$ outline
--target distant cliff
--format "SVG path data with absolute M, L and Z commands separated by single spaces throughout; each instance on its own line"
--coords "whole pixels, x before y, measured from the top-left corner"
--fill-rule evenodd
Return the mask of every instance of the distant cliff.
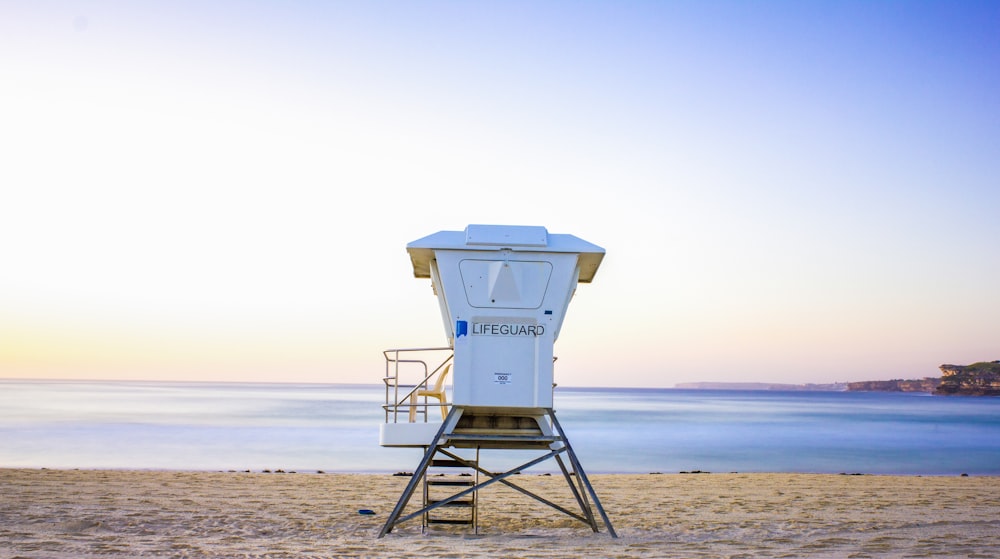
M 942 378 L 929 377 L 917 380 L 897 380 L 851 382 L 847 383 L 847 391 L 910 392 L 921 392 L 944 395 L 1000 396 L 1000 361 L 974 363 L 970 365 L 941 365 Z
M 722 390 L 762 390 L 785 391 L 845 391 L 847 388 L 846 383 L 811 384 L 793 384 L 771 383 L 743 382 L 689 382 L 675 384 L 674 388 L 679 389 Z
M 980 362 L 965 366 L 946 364 L 939 366 L 942 373 L 941 382 L 934 394 L 951 395 L 967 395 L 1000 396 L 1000 360 L 990 362 Z
M 868 391 L 891 392 L 917 392 L 934 393 L 941 383 L 941 379 L 930 377 L 917 380 L 906 380 L 900 379 L 880 381 L 874 381 L 848 382 L 848 391 Z

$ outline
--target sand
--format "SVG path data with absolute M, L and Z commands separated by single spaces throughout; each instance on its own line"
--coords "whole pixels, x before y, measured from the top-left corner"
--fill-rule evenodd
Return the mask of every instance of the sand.
M 589 527 L 505 487 L 493 486 L 480 492 L 480 534 L 469 533 L 466 528 L 435 528 L 422 534 L 419 519 L 402 525 L 382 539 L 376 537 L 408 479 L 378 474 L 239 473 L 0 469 L 0 559 L 28 558 L 235 557 L 283 558 L 324 557 L 528 558 L 773 557 L 1000 557 L 1000 477 L 918 477 L 788 474 L 699 474 L 595 475 L 590 477 L 620 537 L 614 540 L 605 532 L 594 534 Z M 519 475 L 516 482 L 569 506 L 571 497 L 561 476 Z M 358 514 L 359 509 L 375 510 L 374 517 Z

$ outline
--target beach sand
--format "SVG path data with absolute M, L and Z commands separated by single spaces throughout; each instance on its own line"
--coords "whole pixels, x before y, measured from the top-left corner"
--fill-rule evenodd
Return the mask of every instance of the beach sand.
M 0 559 L 175 557 L 290 557 L 552 558 L 889 557 L 1000 557 L 1000 477 L 924 477 L 792 474 L 693 474 L 591 475 L 592 482 L 620 537 L 614 540 L 603 530 L 595 535 L 589 527 L 508 488 L 495 485 L 480 492 L 480 534 L 471 534 L 464 528 L 434 528 L 422 534 L 419 519 L 404 524 L 380 540 L 376 536 L 409 478 L 378 474 L 238 473 L 0 469 Z M 569 506 L 572 498 L 562 477 L 525 474 L 516 477 L 517 483 Z M 375 516 L 359 515 L 359 509 L 375 510 Z

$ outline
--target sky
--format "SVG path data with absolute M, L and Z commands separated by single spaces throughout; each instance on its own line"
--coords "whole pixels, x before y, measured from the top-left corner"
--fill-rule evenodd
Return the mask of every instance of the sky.
M 579 285 L 556 344 L 556 381 L 563 385 L 668 387 L 694 381 L 816 383 L 939 376 L 938 367 L 1000 358 L 1000 3 L 971 1 L 757 2 L 684 1 L 478 2 L 76 1 L 0 1 L 0 378 L 126 379 L 377 383 L 382 378 L 384 349 L 441 346 L 447 342 L 429 280 L 414 278 L 405 245 L 432 233 L 477 224 L 538 225 L 600 245 L 607 253 L 593 283 Z

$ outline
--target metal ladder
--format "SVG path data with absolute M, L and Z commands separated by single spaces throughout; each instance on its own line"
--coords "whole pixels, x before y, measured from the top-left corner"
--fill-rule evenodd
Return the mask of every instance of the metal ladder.
M 431 525 L 469 526 L 478 534 L 478 522 L 477 491 L 473 491 L 461 499 L 448 500 L 453 494 L 476 487 L 479 483 L 478 458 L 479 452 L 477 448 L 475 458 L 459 461 L 452 458 L 443 459 L 433 458 L 423 476 L 423 507 L 426 511 L 423 515 L 423 532 Z

